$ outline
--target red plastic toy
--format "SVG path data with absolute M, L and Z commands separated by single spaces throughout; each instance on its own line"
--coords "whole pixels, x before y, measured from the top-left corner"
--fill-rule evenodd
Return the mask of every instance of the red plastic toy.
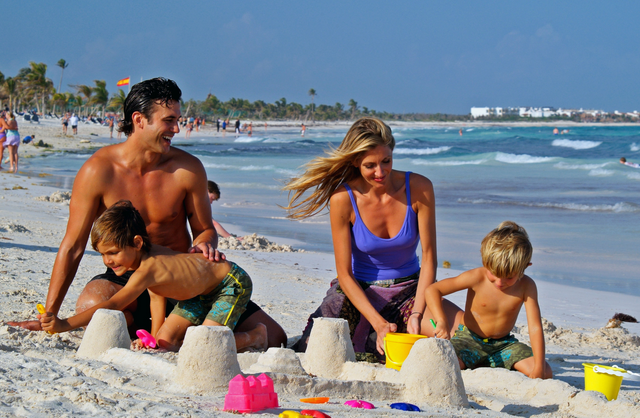
M 260 374 L 257 378 L 253 376 L 249 376 L 246 378 L 239 374 L 230 381 L 228 394 L 225 396 L 224 411 L 237 411 L 243 413 L 249 413 L 271 408 L 275 408 L 279 407 L 277 394 L 274 391 L 273 381 L 265 374 Z
M 315 410 L 303 410 L 302 409 L 301 414 L 314 417 L 315 418 L 331 418 L 330 416 L 322 412 Z

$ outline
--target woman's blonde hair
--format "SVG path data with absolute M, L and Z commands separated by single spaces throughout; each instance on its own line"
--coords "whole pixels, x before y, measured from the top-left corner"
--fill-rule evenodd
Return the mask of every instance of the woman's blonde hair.
M 526 231 L 524 228 L 512 221 L 505 221 L 487 235 L 483 240 L 481 246 L 481 254 L 484 267 L 497 277 L 503 279 L 510 278 L 516 275 L 522 276 L 525 270 L 528 266 L 532 257 L 533 249 Z
M 360 176 L 359 168 L 355 165 L 364 154 L 380 145 L 387 146 L 393 151 L 396 144 L 390 128 L 382 121 L 376 118 L 366 117 L 358 120 L 352 125 L 339 147 L 326 152 L 327 156 L 315 158 L 305 165 L 306 170 L 300 177 L 291 179 L 283 189 L 289 191 L 289 204 L 285 209 L 289 211 L 288 218 L 301 219 L 313 216 L 321 211 L 328 205 L 331 195 L 344 183 Z M 316 189 L 307 197 L 302 199 L 305 192 L 312 188 Z

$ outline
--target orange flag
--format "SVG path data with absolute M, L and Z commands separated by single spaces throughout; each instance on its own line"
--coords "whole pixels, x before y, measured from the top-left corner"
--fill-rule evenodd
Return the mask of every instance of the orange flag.
M 122 79 L 117 82 L 117 86 L 122 86 L 129 85 L 130 83 L 130 77 L 129 77 Z

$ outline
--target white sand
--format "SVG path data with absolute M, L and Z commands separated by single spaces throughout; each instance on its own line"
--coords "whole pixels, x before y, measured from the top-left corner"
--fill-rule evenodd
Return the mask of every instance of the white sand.
M 0 295 L 0 416 L 64 416 L 80 414 L 106 416 L 238 416 L 223 412 L 224 393 L 209 394 L 187 389 L 175 381 L 178 355 L 151 351 L 141 353 L 114 348 L 98 360 L 81 359 L 76 354 L 84 331 L 52 335 L 8 327 L 4 321 L 34 318 L 37 303 L 44 303 L 56 250 L 63 236 L 68 215 L 68 202 L 43 201 L 36 198 L 51 195 L 55 190 L 41 185 L 38 177 L 0 172 Z M 546 325 L 547 357 L 556 377 L 550 381 L 531 380 L 514 371 L 483 369 L 461 372 L 470 407 L 463 409 L 431 406 L 428 416 L 510 416 L 563 417 L 640 416 L 640 382 L 624 380 L 618 401 L 608 402 L 601 395 L 584 391 L 582 363 L 616 364 L 640 374 L 640 324 L 624 324 L 625 329 L 601 329 L 616 311 L 639 317 L 640 297 L 574 288 L 538 281 L 542 314 L 550 323 Z M 299 336 L 306 323 L 308 314 L 315 310 L 335 275 L 333 255 L 307 252 L 293 253 L 225 250 L 227 257 L 247 270 L 254 280 L 254 300 L 283 326 L 290 337 Z M 313 406 L 298 402 L 301 397 L 330 394 L 332 403 L 316 407 L 334 417 L 379 416 L 418 416 L 414 414 L 390 410 L 388 405 L 403 392 L 395 371 L 352 363 L 342 376 L 352 380 L 331 380 L 278 373 L 280 409 L 267 411 L 272 416 L 286 409 L 302 410 Z M 104 269 L 99 255 L 88 247 L 61 311 L 61 316 L 72 315 L 76 298 L 88 279 Z M 342 403 L 356 396 L 374 403 L 378 409 L 365 412 L 348 408 Z M 75 146 L 86 146 L 73 139 L 46 137 L 47 127 L 40 127 L 43 140 L 61 148 L 65 142 Z M 245 371 L 258 361 L 259 355 L 246 353 L 238 360 Z M 522 313 L 518 321 L 517 336 L 527 343 L 526 319 Z M 437 273 L 440 279 L 459 273 L 441 268 Z M 464 294 L 451 298 L 463 306 Z M 30 134 L 28 126 L 21 124 L 21 134 Z M 109 131 L 98 126 L 101 136 Z

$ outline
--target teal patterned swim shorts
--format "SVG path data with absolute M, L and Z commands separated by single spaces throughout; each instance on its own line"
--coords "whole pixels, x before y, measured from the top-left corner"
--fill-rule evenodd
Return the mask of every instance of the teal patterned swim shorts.
M 472 369 L 479 367 L 488 367 L 512 369 L 514 364 L 520 361 L 533 356 L 532 348 L 518 341 L 515 337 L 510 334 L 499 339 L 483 338 L 474 333 L 465 326 L 460 324 L 451 340 L 453 346 L 457 355 L 467 368 Z
M 234 329 L 240 317 L 244 312 L 252 294 L 252 281 L 248 274 L 241 268 L 234 263 L 230 262 L 231 266 L 231 270 L 217 287 L 210 293 L 206 295 L 200 295 L 188 300 L 178 302 L 171 313 L 184 318 L 188 320 L 195 325 L 200 325 L 207 319 L 229 327 L 230 329 Z

